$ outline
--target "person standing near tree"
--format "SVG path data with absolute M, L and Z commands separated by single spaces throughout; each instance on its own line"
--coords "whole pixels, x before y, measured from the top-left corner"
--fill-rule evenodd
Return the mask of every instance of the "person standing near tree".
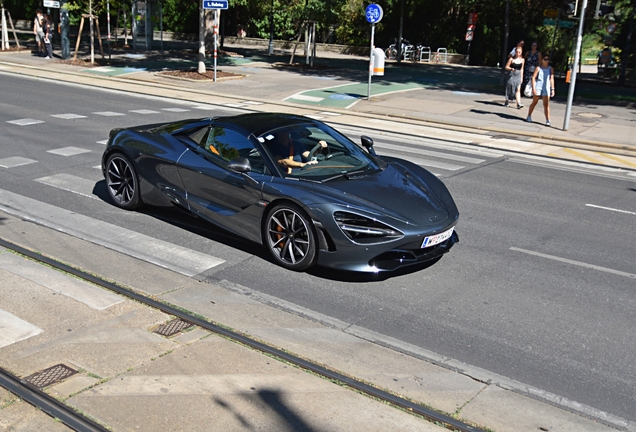
M 505 108 L 509 106 L 509 101 L 514 99 L 517 103 L 517 108 L 520 109 L 524 106 L 521 102 L 520 89 L 523 75 L 524 63 L 524 59 L 522 53 L 522 46 L 517 46 L 513 57 L 509 58 L 504 69 L 510 73 L 507 83 L 505 95 L 506 99 L 504 104 Z
M 550 57 L 546 55 L 541 58 L 541 65 L 535 69 L 532 77 L 533 99 L 532 103 L 531 103 L 526 121 L 528 122 L 532 122 L 531 116 L 534 109 L 540 97 L 543 101 L 544 110 L 546 121 L 546 126 L 551 126 L 550 117 L 549 99 L 555 95 L 554 80 L 554 76 L 552 68 L 549 63 Z
M 524 70 L 524 77 L 522 87 L 524 90 L 532 78 L 535 68 L 539 65 L 539 61 L 541 54 L 538 50 L 538 44 L 535 40 L 531 45 L 531 50 L 527 52 L 525 59 Z M 530 93 L 525 95 L 529 97 L 533 97 L 532 93 Z
M 43 21 L 42 23 L 43 18 L 41 10 L 37 8 L 33 26 L 33 30 L 38 48 L 38 54 L 36 55 L 42 56 L 44 52 L 44 38 Z
M 52 30 L 52 24 L 50 16 L 46 13 L 42 21 L 42 26 L 44 33 L 44 44 L 46 52 L 46 59 L 50 59 L 53 57 L 52 50 L 52 41 L 53 37 Z

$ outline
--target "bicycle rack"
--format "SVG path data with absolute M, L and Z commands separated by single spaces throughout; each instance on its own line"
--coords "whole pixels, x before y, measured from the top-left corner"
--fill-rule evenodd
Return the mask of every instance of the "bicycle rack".
M 431 48 L 427 46 L 428 47 L 421 47 L 419 51 L 419 60 L 420 62 L 424 61 L 429 62 L 431 61 Z
M 447 63 L 447 49 L 445 48 L 439 48 L 437 49 L 436 58 L 436 63 Z
M 412 59 L 415 54 L 414 46 L 412 45 L 404 45 L 403 53 L 403 58 L 404 60 L 408 60 Z

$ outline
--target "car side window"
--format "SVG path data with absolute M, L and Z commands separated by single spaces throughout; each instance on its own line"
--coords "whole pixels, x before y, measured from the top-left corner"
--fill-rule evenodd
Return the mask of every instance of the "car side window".
M 241 134 L 231 129 L 218 126 L 209 127 L 209 132 L 206 138 L 200 142 L 202 147 L 212 162 L 222 166 L 225 168 L 230 161 L 239 157 L 244 157 L 249 160 L 252 168 L 252 172 L 260 173 L 264 173 L 265 168 L 265 164 L 260 153 L 248 139 Z

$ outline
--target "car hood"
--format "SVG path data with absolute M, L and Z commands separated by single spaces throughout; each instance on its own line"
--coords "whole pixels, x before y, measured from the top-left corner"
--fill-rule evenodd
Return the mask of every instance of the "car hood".
M 386 169 L 370 175 L 355 177 L 348 179 L 344 177 L 328 181 L 318 186 L 321 191 L 349 206 L 354 206 L 374 212 L 383 214 L 407 224 L 419 226 L 428 226 L 441 223 L 449 217 L 449 211 L 432 189 L 424 181 L 402 166 L 390 164 Z

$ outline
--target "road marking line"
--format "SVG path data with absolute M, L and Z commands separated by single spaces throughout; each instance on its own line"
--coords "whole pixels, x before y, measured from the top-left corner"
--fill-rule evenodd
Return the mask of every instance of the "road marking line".
M 418 157 L 414 156 L 406 156 L 403 154 L 393 151 L 383 151 L 382 154 L 383 155 L 395 157 L 406 160 L 418 165 L 452 171 L 456 171 L 465 168 L 465 166 L 456 165 L 447 163 Z
M 140 109 L 138 110 L 130 110 L 129 112 L 145 115 L 150 114 L 158 114 L 161 112 L 157 111 L 144 109 Z
M 434 151 L 402 146 L 383 143 L 378 143 L 377 145 L 378 149 L 388 149 L 418 155 L 424 155 L 446 159 L 454 160 L 467 163 L 478 164 L 485 162 L 485 159 L 480 159 L 446 153 L 438 152 Z
M 5 168 L 11 168 L 23 165 L 25 165 L 38 162 L 36 160 L 20 157 L 10 157 L 8 158 L 0 159 L 0 167 Z
M 100 200 L 93 192 L 95 185 L 94 181 L 87 180 L 73 175 L 64 173 L 40 178 L 34 180 L 34 181 L 83 196 L 93 199 Z
M 109 117 L 112 116 L 123 116 L 127 114 L 115 112 L 110 111 L 106 111 L 104 112 L 93 112 L 93 114 L 103 116 Z
M 43 332 L 43 330 L 31 324 L 4 310 L 0 309 L 0 328 L 2 328 L 2 332 L 0 332 L 0 348 L 27 339 Z
M 69 146 L 70 147 L 66 147 L 47 151 L 47 153 L 55 154 L 68 157 L 68 156 L 72 156 L 79 155 L 79 154 L 91 152 L 91 150 L 83 149 L 75 147 Z
M 44 121 L 35 119 L 27 118 L 23 119 L 19 119 L 10 121 L 7 121 L 7 123 L 13 124 L 21 126 L 33 125 L 34 124 L 44 123 Z
M 634 212 L 623 210 L 612 208 L 606 207 L 590 204 L 585 204 L 585 206 L 612 211 L 617 212 L 634 215 L 636 215 L 636 212 Z
M 317 115 L 306 115 L 304 116 L 312 119 L 319 120 L 325 118 L 325 117 Z
M 636 168 L 636 164 L 635 164 L 617 156 L 611 154 L 603 153 L 598 153 L 603 156 L 629 166 Z
M 596 158 L 594 158 L 583 153 L 569 148 L 563 148 L 563 152 L 569 153 L 575 156 L 593 163 L 605 165 L 602 161 Z
M 182 274 L 191 277 L 226 262 L 219 258 L 173 244 L 86 216 L 7 191 L 0 189 L 0 209 L 4 212 L 102 246 Z
M 70 113 L 66 114 L 59 114 L 51 115 L 51 117 L 59 118 L 64 119 L 72 119 L 87 118 L 87 116 Z
M 509 247 L 510 250 L 519 252 L 539 257 L 553 260 L 565 263 L 588 268 L 596 270 L 636 279 L 636 274 L 633 274 L 603 267 L 595 265 L 572 260 L 555 256 L 544 254 L 537 252 L 527 250 L 514 247 Z
M 101 141 L 96 141 L 97 144 L 106 145 L 108 141 L 109 140 L 99 140 Z
M 285 100 L 293 99 L 314 102 L 320 102 L 325 98 L 311 96 L 305 95 L 299 93 L 284 99 Z
M 123 302 L 124 298 L 113 293 L 86 282 L 53 269 L 18 256 L 11 253 L 0 254 L 0 268 L 23 278 L 31 281 L 43 287 L 80 302 L 95 310 L 103 310 L 115 305 Z
M 162 108 L 163 111 L 176 112 L 186 112 L 190 111 L 189 109 L 179 108 Z

